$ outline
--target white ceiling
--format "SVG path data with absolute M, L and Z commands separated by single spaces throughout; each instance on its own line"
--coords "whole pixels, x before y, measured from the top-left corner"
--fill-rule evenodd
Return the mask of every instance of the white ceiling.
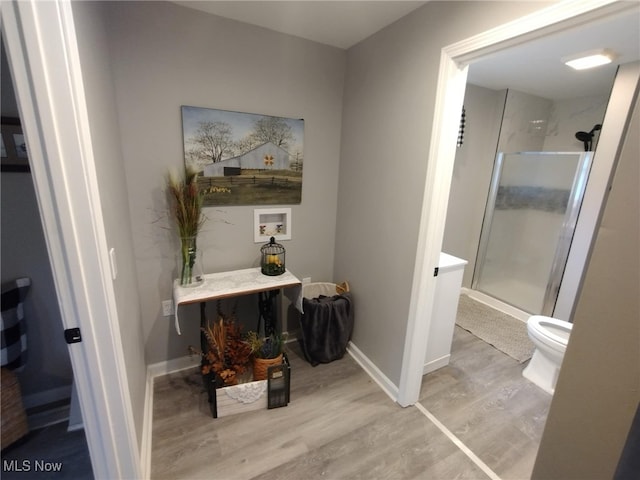
M 426 3 L 425 1 L 293 1 L 202 1 L 175 0 L 173 3 L 232 19 L 315 41 L 324 44 L 346 49 L 354 45 Z
M 492 89 L 510 88 L 552 99 L 573 98 L 593 95 L 608 94 L 618 64 L 640 60 L 640 6 L 630 13 L 605 21 L 583 26 L 500 52 L 471 65 L 469 72 L 469 82 Z M 347 49 L 426 3 L 414 1 L 235 1 L 175 1 L 177 4 L 325 44 Z M 615 64 L 588 71 L 576 72 L 565 66 L 559 59 L 565 56 L 598 48 L 610 48 L 619 55 Z
M 609 94 L 618 65 L 640 60 L 640 2 L 638 9 L 565 31 L 497 53 L 470 66 L 468 82 L 494 89 L 514 88 L 524 92 L 555 100 L 585 96 Z M 610 49 L 618 55 L 612 64 L 588 70 L 577 71 L 565 66 L 561 59 L 568 56 L 603 48 Z

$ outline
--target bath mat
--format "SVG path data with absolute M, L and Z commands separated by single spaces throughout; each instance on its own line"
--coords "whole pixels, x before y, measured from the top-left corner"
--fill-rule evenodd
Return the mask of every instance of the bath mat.
M 459 303 L 456 320 L 456 324 L 521 363 L 530 359 L 534 350 L 534 346 L 527 334 L 526 323 L 475 300 L 462 293 Z

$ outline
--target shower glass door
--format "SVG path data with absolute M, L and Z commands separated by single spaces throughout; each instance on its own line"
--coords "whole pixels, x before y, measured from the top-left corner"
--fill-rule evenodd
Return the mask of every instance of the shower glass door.
M 531 314 L 552 315 L 567 258 L 591 162 L 591 153 L 526 152 L 505 154 L 499 153 L 496 159 L 490 192 L 481 235 L 478 257 L 474 273 L 473 288 Z

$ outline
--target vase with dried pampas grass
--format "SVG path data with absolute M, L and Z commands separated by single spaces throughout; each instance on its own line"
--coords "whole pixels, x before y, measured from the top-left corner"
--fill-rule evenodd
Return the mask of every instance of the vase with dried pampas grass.
M 202 272 L 194 276 L 194 268 L 196 264 L 197 248 L 197 236 L 205 220 L 202 211 L 202 205 L 203 197 L 198 185 L 198 172 L 185 168 L 184 175 L 180 176 L 174 173 L 169 173 L 167 180 L 167 187 L 171 205 L 171 213 L 177 228 L 181 246 L 181 259 L 180 286 L 193 286 L 202 282 Z

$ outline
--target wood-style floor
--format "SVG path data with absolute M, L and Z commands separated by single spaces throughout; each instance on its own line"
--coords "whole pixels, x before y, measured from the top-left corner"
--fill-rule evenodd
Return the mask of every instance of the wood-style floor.
M 3 480 L 44 480 L 48 479 L 57 480 L 90 480 L 94 478 L 84 429 L 67 432 L 67 422 L 61 422 L 43 428 L 39 428 L 30 432 L 24 437 L 2 451 L 1 457 L 2 465 L 0 476 Z
M 419 402 L 503 480 L 530 478 L 551 400 L 551 396 L 522 376 L 522 370 L 527 363 L 521 364 L 468 332 L 456 326 L 450 365 L 424 376 Z
M 212 419 L 199 374 L 195 369 L 178 372 L 156 379 L 154 391 L 153 430 L 151 469 L 152 479 L 336 479 L 486 479 L 490 477 L 417 407 L 402 408 L 392 401 L 349 355 L 338 361 L 313 368 L 301 358 L 297 346 L 292 345 L 289 354 L 291 365 L 291 402 L 287 407 L 271 410 L 260 410 L 218 419 Z M 475 337 L 456 327 L 451 364 L 424 377 L 420 403 L 487 465 L 505 480 L 529 477 L 551 397 L 521 378 L 523 366 Z

